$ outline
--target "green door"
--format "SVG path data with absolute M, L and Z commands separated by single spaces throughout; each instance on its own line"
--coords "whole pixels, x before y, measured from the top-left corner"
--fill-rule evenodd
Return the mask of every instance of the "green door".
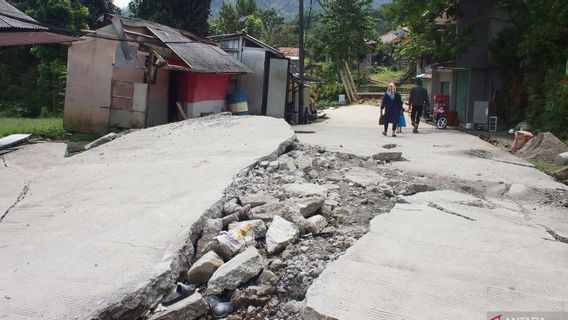
M 458 118 L 460 123 L 466 123 L 466 115 L 468 99 L 469 85 L 469 71 L 457 71 L 456 78 L 456 96 L 455 103 L 456 107 L 455 109 L 458 113 Z

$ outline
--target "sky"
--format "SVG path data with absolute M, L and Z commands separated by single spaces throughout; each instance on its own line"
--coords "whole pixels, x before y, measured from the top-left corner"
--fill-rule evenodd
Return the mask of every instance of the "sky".
M 129 2 L 131 1 L 129 0 L 113 0 L 114 4 L 120 8 L 122 8 L 127 7 Z

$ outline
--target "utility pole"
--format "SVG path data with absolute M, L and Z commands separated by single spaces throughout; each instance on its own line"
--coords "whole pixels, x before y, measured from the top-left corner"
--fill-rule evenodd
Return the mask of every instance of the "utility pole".
M 299 114 L 299 123 L 307 123 L 307 114 L 305 114 L 304 103 L 304 58 L 305 54 L 304 43 L 304 0 L 299 0 L 299 66 L 298 64 L 299 72 L 299 77 L 301 85 L 300 90 L 298 94 Z

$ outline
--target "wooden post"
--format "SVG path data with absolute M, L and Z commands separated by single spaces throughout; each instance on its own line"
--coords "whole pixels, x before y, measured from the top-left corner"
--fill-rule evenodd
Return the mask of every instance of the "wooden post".
M 304 114 L 304 58 L 305 54 L 304 43 L 304 4 L 303 0 L 299 0 L 299 60 L 298 67 L 299 71 L 300 89 L 298 93 L 299 115 L 299 122 L 302 124 L 307 123 L 307 119 L 305 118 L 309 115 Z
M 357 102 L 358 101 L 357 90 L 356 86 L 354 82 L 352 74 L 351 74 L 349 66 L 345 60 L 344 63 L 344 64 L 346 72 L 349 82 L 350 86 L 351 86 L 354 97 L 355 102 Z
M 347 82 L 343 73 L 343 70 L 340 66 L 339 70 L 340 78 L 344 88 L 346 95 L 347 100 L 350 104 L 352 102 L 352 98 L 349 86 L 348 86 Z
M 186 114 L 183 109 L 180 103 L 181 102 L 176 102 L 176 104 L 177 108 L 183 119 L 183 120 L 187 120 L 188 119 Z

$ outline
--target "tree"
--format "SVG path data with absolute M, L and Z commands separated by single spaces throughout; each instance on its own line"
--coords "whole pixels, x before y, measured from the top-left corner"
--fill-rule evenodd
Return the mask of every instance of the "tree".
M 120 13 L 120 9 L 113 4 L 112 0 L 81 0 L 81 4 L 88 9 L 88 23 L 91 28 L 97 27 L 102 23 L 98 20 L 101 15 L 113 13 Z
M 325 54 L 337 62 L 361 57 L 368 52 L 366 41 L 372 38 L 374 34 L 375 21 L 372 16 L 371 0 L 330 0 L 326 1 L 322 1 L 324 12 L 322 16 L 322 23 L 321 28 L 317 32 L 317 36 Z
M 176 28 L 189 31 L 201 36 L 206 36 L 209 32 L 209 27 L 208 20 L 210 13 L 210 9 L 212 0 L 171 0 L 167 1 L 141 0 L 134 0 L 129 5 L 129 9 L 134 17 L 149 20 Z
M 498 0 L 497 5 L 509 18 L 509 27 L 500 33 L 497 38 L 493 41 L 492 48 L 493 57 L 501 67 L 505 88 L 499 107 L 501 117 L 510 121 L 529 120 L 537 130 L 551 131 L 563 139 L 568 139 L 568 77 L 565 71 L 568 54 L 568 7 L 564 0 L 535 0 L 530 3 L 518 0 Z
M 223 2 L 219 14 L 219 19 L 213 22 L 215 23 L 217 33 L 225 33 L 244 32 L 255 37 L 260 37 L 264 30 L 263 22 L 260 18 L 260 13 L 255 0 L 237 0 L 234 6 L 227 2 Z
M 263 31 L 261 37 L 262 41 L 274 47 L 288 47 L 297 46 L 298 42 L 298 25 L 297 21 L 286 22 L 283 17 L 278 14 L 274 9 L 269 9 L 267 10 L 261 10 L 259 13 L 260 17 L 259 18 L 263 24 Z
M 0 106 L 0 110 L 10 115 L 21 116 L 57 115 L 61 113 L 63 105 L 63 97 L 65 86 L 65 78 L 67 47 L 62 45 L 49 46 L 17 47 L 0 51 L 0 69 L 4 74 L 0 81 Z M 61 29 L 71 32 L 77 32 L 81 29 L 89 28 L 89 9 L 79 1 L 59 0 L 30 0 L 12 2 L 15 6 L 40 22 L 56 30 Z
M 472 36 L 472 28 L 465 26 L 459 33 L 455 25 L 455 19 L 461 15 L 459 8 L 459 0 L 426 0 L 417 2 L 413 0 L 394 0 L 393 2 L 384 6 L 384 13 L 387 18 L 391 20 L 392 24 L 397 27 L 407 27 L 410 32 L 408 37 L 410 38 L 406 44 L 397 48 L 396 54 L 400 59 L 405 60 L 414 61 L 418 58 L 427 56 L 434 60 L 442 61 L 453 58 L 458 54 L 470 47 L 474 40 Z

